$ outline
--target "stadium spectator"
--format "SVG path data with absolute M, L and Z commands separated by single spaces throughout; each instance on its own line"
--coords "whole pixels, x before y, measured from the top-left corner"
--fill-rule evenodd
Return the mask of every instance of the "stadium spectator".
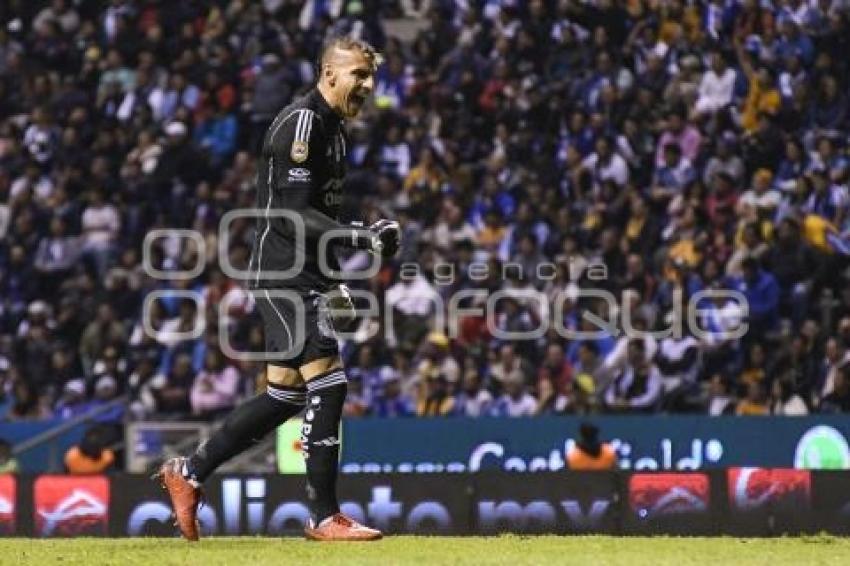
M 575 377 L 574 381 L 577 386 L 587 397 L 592 409 L 596 410 L 600 404 L 601 398 L 609 383 L 609 372 L 603 366 L 603 361 L 599 358 L 598 349 L 595 343 L 590 341 L 583 341 L 578 349 L 578 361 L 573 368 Z
M 378 365 L 378 360 L 375 355 L 373 346 L 367 342 L 361 346 L 357 354 L 357 359 L 348 372 L 348 377 L 361 383 L 364 402 L 369 405 L 372 400 L 376 398 L 381 394 L 383 387 L 382 367 Z
M 769 414 L 769 408 L 764 390 L 765 386 L 761 383 L 751 382 L 746 387 L 746 396 L 737 403 L 736 410 L 736 415 L 751 416 L 760 416 Z
M 67 473 L 75 475 L 102 474 L 115 465 L 115 453 L 109 447 L 101 428 L 94 425 L 86 430 L 80 443 L 69 448 L 64 457 L 64 462 Z
M 417 403 L 416 414 L 421 417 L 433 417 L 448 416 L 453 412 L 456 400 L 450 392 L 449 383 L 445 376 L 437 371 L 431 371 L 424 376 L 424 380 L 420 384 L 420 389 L 419 400 Z
M 9 379 L 9 372 L 10 366 L 8 358 L 0 354 L 0 420 L 4 420 L 12 405 L 12 398 L 11 394 L 13 386 Z
M 458 416 L 477 417 L 488 415 L 493 401 L 493 396 L 486 388 L 482 387 L 481 380 L 476 367 L 467 367 L 464 374 L 461 389 L 457 395 L 455 405 Z
M 33 262 L 34 269 L 39 275 L 39 289 L 46 294 L 51 295 L 58 291 L 58 286 L 68 275 L 80 257 L 81 251 L 78 238 L 67 235 L 67 225 L 62 217 L 56 216 L 50 220 L 50 234 L 41 239 Z
M 698 156 L 702 140 L 698 129 L 693 125 L 687 122 L 684 115 L 684 110 L 680 108 L 674 108 L 667 116 L 665 129 L 658 140 L 655 160 L 656 167 L 662 168 L 667 167 L 675 170 L 680 169 L 684 172 Z M 689 174 L 694 173 L 689 170 Z
M 547 346 L 544 360 L 537 374 L 537 380 L 538 388 L 543 381 L 547 381 L 552 385 L 554 390 L 563 391 L 572 380 L 573 370 L 566 359 L 563 347 L 560 343 L 552 343 Z
M 624 412 L 628 411 L 643 412 L 652 412 L 661 398 L 663 383 L 658 369 L 648 356 L 644 341 L 640 339 L 631 339 L 628 344 L 627 360 L 623 369 L 608 388 L 605 394 L 605 402 L 608 409 L 613 412 Z
M 747 353 L 747 358 L 739 377 L 739 383 L 747 386 L 751 383 L 765 383 L 768 381 L 767 377 L 769 368 L 767 366 L 767 356 L 764 345 L 760 342 L 756 342 L 751 344 Z
M 96 319 L 89 323 L 85 328 L 79 340 L 79 353 L 84 372 L 89 376 L 93 373 L 95 363 L 108 344 L 121 344 L 125 338 L 125 331 L 122 325 L 115 318 L 114 310 L 110 304 L 104 302 L 98 306 Z
M 343 408 L 343 415 L 347 417 L 362 417 L 368 414 L 369 409 L 369 405 L 366 400 L 363 391 L 363 381 L 357 377 L 349 381 L 348 386 L 348 392 L 346 396 Z
M 499 417 L 528 417 L 532 416 L 536 413 L 538 406 L 537 400 L 528 392 L 526 384 L 527 377 L 522 370 L 515 369 L 506 376 L 503 381 L 504 393 L 494 400 L 491 410 L 491 415 Z
M 190 396 L 192 387 L 195 381 L 195 375 L 193 370 L 191 357 L 186 352 L 176 356 L 171 370 L 167 375 L 159 374 L 150 382 L 150 390 L 154 400 L 154 414 L 163 417 L 179 417 L 187 415 L 191 411 Z
M 130 395 L 128 411 L 134 418 L 142 420 L 156 411 L 156 401 L 153 390 L 153 384 L 163 379 L 158 378 L 156 372 L 159 361 L 159 355 L 156 349 L 148 351 L 141 350 L 137 353 L 134 360 L 135 369 L 128 378 L 128 388 Z
M 210 102 L 212 114 L 199 123 L 194 135 L 195 143 L 209 152 L 211 165 L 215 167 L 229 158 L 235 149 L 237 134 L 237 121 L 234 115 L 227 112 L 214 97 Z
M 52 399 L 45 395 L 47 402 L 46 404 L 32 386 L 22 379 L 13 380 L 12 400 L 12 404 L 7 413 L 7 419 L 11 421 L 42 419 L 46 419 L 53 416 L 52 405 Z
M 370 407 L 369 415 L 385 418 L 392 417 L 407 417 L 415 415 L 415 409 L 412 400 L 401 391 L 401 386 L 398 374 L 393 368 L 385 367 L 381 369 L 382 389 L 380 395 L 374 399 Z
M 428 329 L 427 318 L 433 311 L 436 291 L 429 281 L 418 272 L 414 277 L 403 277 L 386 291 L 385 301 L 386 308 L 391 309 L 393 316 L 393 323 L 392 327 L 395 334 L 389 338 L 406 349 L 414 349 Z
M 56 415 L 63 420 L 69 420 L 87 413 L 90 408 L 87 399 L 86 385 L 84 380 L 80 379 L 75 379 L 66 383 L 63 389 L 63 393 L 54 410 Z
M 742 276 L 731 278 L 731 288 L 743 294 L 747 299 L 749 310 L 750 335 L 754 337 L 761 337 L 768 331 L 775 329 L 778 319 L 776 310 L 779 302 L 779 287 L 773 274 L 762 269 L 754 258 L 748 257 L 742 263 Z
M 563 414 L 570 410 L 575 409 L 573 400 L 563 391 L 572 392 L 572 383 L 569 383 L 558 390 L 554 388 L 552 381 L 548 379 L 544 379 L 539 382 L 536 389 L 537 393 L 537 404 L 534 415 L 553 414 Z
M 582 422 L 579 428 L 579 436 L 569 449 L 566 456 L 567 469 L 579 471 L 599 471 L 612 470 L 616 468 L 618 460 L 616 452 L 611 445 L 600 441 L 598 427 L 588 422 Z
M 734 396 L 730 394 L 728 381 L 723 375 L 718 373 L 713 375 L 710 380 L 708 401 L 707 406 L 707 414 L 711 416 L 730 415 L 735 414 L 736 404 L 736 400 Z
M 83 234 L 83 257 L 92 263 L 95 270 L 99 277 L 103 277 L 112 260 L 120 228 L 120 217 L 116 208 L 110 203 L 106 201 L 105 190 L 101 187 L 95 187 L 92 191 L 89 205 L 84 209 L 81 219 L 81 223 Z
M 12 455 L 12 446 L 6 439 L 0 438 L 0 474 L 14 474 L 19 472 L 19 466 L 17 460 Z
M 253 80 L 253 96 L 251 102 L 250 122 L 251 126 L 251 143 L 249 147 L 253 150 L 259 148 L 259 143 L 277 113 L 289 103 L 293 90 L 293 81 L 295 77 L 290 76 L 289 72 L 281 63 L 280 57 L 273 53 L 266 53 L 261 59 L 260 69 Z
M 820 412 L 827 413 L 846 413 L 850 412 L 850 366 L 844 365 L 840 369 L 835 376 L 833 391 L 822 399 L 820 403 Z
M 459 383 L 460 373 L 460 367 L 456 360 L 449 350 L 449 338 L 441 332 L 433 332 L 427 336 L 427 341 L 423 346 L 422 358 L 417 367 L 417 371 L 420 380 L 428 379 L 436 374 L 440 375 L 453 387 Z
M 771 399 L 770 414 L 784 416 L 804 416 L 809 414 L 807 405 L 801 397 L 794 392 L 794 388 L 791 382 L 781 379 L 774 379 L 771 391 Z
M 699 393 L 698 375 L 701 369 L 701 362 L 699 348 L 699 341 L 688 332 L 680 336 L 668 336 L 661 341 L 654 359 L 662 380 L 665 402 L 672 411 L 687 412 L 688 398 L 696 397 Z
M 812 397 L 810 401 L 816 406 L 820 400 L 826 397 L 834 391 L 835 384 L 835 380 L 842 367 L 846 365 L 850 362 L 850 352 L 844 344 L 836 337 L 831 337 L 826 340 L 824 354 L 824 359 L 821 367 L 819 371 L 819 380 L 812 392 Z
M 708 114 L 712 114 L 725 108 L 732 102 L 736 77 L 735 71 L 728 67 L 725 54 L 718 50 L 710 54 L 710 68 L 704 73 L 700 82 L 698 96 L 694 108 L 695 114 L 699 117 Z
M 237 401 L 239 392 L 240 378 L 237 369 L 226 361 L 219 349 L 209 349 L 206 353 L 202 370 L 195 376 L 190 393 L 190 401 L 193 415 L 205 419 L 211 419 L 233 408 Z
M 526 359 L 516 354 L 516 350 L 514 344 L 504 343 L 498 350 L 498 354 L 496 360 L 489 365 L 490 371 L 488 378 L 491 388 L 497 391 L 501 392 L 505 382 L 510 375 L 527 375 L 530 370 L 530 364 Z

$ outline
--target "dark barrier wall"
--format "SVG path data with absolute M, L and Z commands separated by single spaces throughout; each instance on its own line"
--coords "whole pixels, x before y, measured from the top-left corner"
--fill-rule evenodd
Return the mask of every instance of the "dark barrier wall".
M 778 469 L 735 468 L 725 471 L 674 473 L 572 473 L 510 474 L 502 473 L 405 475 L 349 475 L 342 478 L 343 511 L 391 534 L 496 534 L 502 532 L 573 534 L 577 533 L 714 535 L 721 534 L 761 536 L 820 532 L 850 534 L 850 473 Z M 146 477 L 129 475 L 76 477 L 43 475 L 17 477 L 0 475 L 0 534 L 23 536 L 168 536 L 174 533 L 164 492 Z M 209 535 L 300 536 L 307 513 L 302 476 L 216 476 L 206 485 L 207 501 L 199 514 L 203 530 Z
M 625 416 L 588 418 L 598 425 L 604 439 L 613 440 L 623 470 L 694 470 L 746 466 L 828 469 L 850 469 L 850 418 L 839 416 L 792 417 L 783 418 L 754 417 Z M 344 424 L 342 458 L 343 472 L 457 472 L 487 470 L 530 471 L 553 471 L 563 468 L 565 448 L 578 433 L 579 417 L 541 417 L 530 419 L 447 418 L 441 419 L 396 419 L 391 422 L 378 419 L 348 420 Z

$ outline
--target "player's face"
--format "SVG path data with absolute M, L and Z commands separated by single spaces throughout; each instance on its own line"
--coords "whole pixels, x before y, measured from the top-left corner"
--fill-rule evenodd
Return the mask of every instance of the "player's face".
M 335 78 L 333 88 L 337 96 L 337 106 L 345 118 L 352 118 L 357 115 L 374 89 L 374 74 L 375 70 L 374 63 L 367 58 L 360 50 L 341 50 L 337 52 L 333 65 L 333 71 Z

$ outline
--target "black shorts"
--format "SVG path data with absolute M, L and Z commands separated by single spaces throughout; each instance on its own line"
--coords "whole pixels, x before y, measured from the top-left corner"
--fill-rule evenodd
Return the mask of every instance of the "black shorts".
M 266 352 L 269 359 L 267 363 L 281 367 L 296 369 L 315 360 L 339 355 L 338 343 L 324 296 L 316 292 L 306 292 L 289 289 L 254 289 L 254 299 L 264 321 Z

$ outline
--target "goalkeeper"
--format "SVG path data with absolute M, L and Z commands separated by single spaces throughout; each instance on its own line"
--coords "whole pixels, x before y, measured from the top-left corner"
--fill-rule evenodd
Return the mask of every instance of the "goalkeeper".
M 307 538 L 318 540 L 373 540 L 382 537 L 379 531 L 363 526 L 340 512 L 336 491 L 339 449 L 339 426 L 348 384 L 333 329 L 335 320 L 352 318 L 354 310 L 347 289 L 330 278 L 319 266 L 320 238 L 333 235 L 331 242 L 391 258 L 399 247 L 400 233 L 398 223 L 384 219 L 367 228 L 343 225 L 337 222 L 348 146 L 342 120 L 356 116 L 372 92 L 379 56 L 371 46 L 362 41 L 344 37 L 331 40 L 323 47 L 320 60 L 320 76 L 317 86 L 280 112 L 265 135 L 257 179 L 257 207 L 264 211 L 259 216 L 250 267 L 250 283 L 264 323 L 267 355 L 275 357 L 267 366 L 268 390 L 237 407 L 219 430 L 190 457 L 169 459 L 158 473 L 171 498 L 177 522 L 183 536 L 192 541 L 199 538 L 197 511 L 201 496 L 201 484 L 222 463 L 253 446 L 288 419 L 307 407 L 302 428 L 302 443 L 307 472 L 307 492 L 311 514 L 304 531 Z M 296 275 L 281 281 L 279 273 L 297 267 Z M 328 267 L 339 270 L 334 254 L 326 254 Z M 297 215 L 298 222 L 275 211 Z

